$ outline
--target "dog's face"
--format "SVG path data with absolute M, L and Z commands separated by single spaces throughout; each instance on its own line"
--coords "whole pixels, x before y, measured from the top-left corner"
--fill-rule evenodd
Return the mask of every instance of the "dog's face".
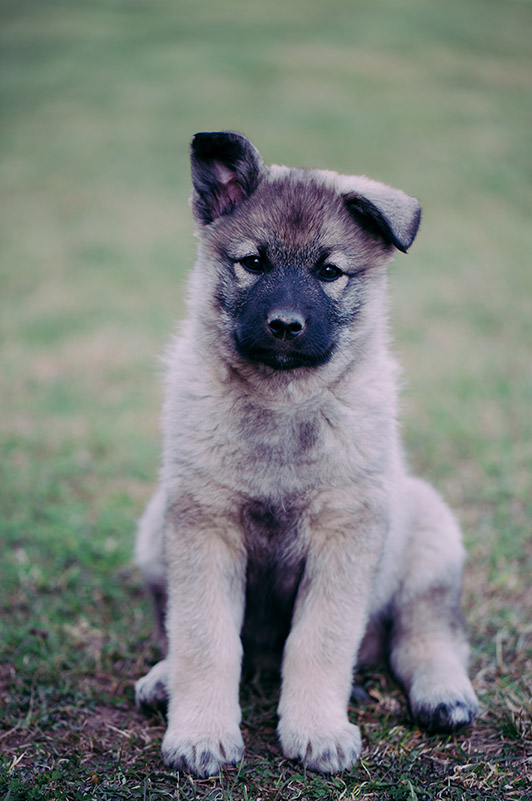
M 352 327 L 364 305 L 372 274 L 388 261 L 395 245 L 404 252 L 416 236 L 420 213 L 417 201 L 400 192 L 364 178 L 339 176 L 334 173 L 265 166 L 256 150 L 246 138 L 234 133 L 197 134 L 192 144 L 193 210 L 201 231 L 201 256 L 216 274 L 214 314 L 218 314 L 227 341 L 246 362 L 284 371 L 325 365 L 335 353 L 343 331 Z

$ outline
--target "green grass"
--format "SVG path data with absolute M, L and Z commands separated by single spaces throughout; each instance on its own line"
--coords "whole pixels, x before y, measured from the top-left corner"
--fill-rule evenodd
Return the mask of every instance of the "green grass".
M 1 535 L 4 546 L 0 569 L 0 801 L 47 799 L 389 799 L 396 800 L 525 799 L 530 789 L 531 603 L 532 423 L 530 219 L 532 215 L 530 133 L 532 126 L 532 6 L 528 0 L 450 0 L 270 1 L 214 0 L 94 0 L 85 4 L 54 0 L 2 0 L 0 94 L 3 126 L 0 156 Z M 158 655 L 150 643 L 151 611 L 131 561 L 134 523 L 154 485 L 159 461 L 158 419 L 161 396 L 157 359 L 183 310 L 183 281 L 195 254 L 189 210 L 188 142 L 195 131 L 224 128 L 246 132 L 270 161 L 369 174 L 420 196 L 425 211 L 420 236 L 408 257 L 398 256 L 391 270 L 392 319 L 398 353 L 405 368 L 404 429 L 412 467 L 435 482 L 460 515 L 470 555 L 463 602 L 473 645 L 472 674 L 483 708 L 476 727 L 453 738 L 424 735 L 410 725 L 403 697 L 386 673 L 361 676 L 371 701 L 351 709 L 362 730 L 365 749 L 360 763 L 349 774 L 328 778 L 308 773 L 281 757 L 275 734 L 276 687 L 263 682 L 241 689 L 246 761 L 218 778 L 198 781 L 165 769 L 158 754 L 165 721 L 133 709 L 133 682 Z

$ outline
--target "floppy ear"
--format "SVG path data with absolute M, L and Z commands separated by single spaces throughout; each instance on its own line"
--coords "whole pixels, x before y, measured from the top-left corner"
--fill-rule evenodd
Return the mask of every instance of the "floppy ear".
M 193 199 L 193 210 L 197 220 L 204 225 L 210 223 L 220 216 L 231 212 L 235 206 L 255 191 L 264 167 L 260 154 L 246 137 L 233 132 L 202 132 L 195 135 L 191 144 L 191 167 L 194 190 Z
M 405 253 L 414 241 L 419 227 L 421 216 L 421 210 L 417 200 L 401 191 L 376 181 L 360 176 L 340 176 L 340 188 L 343 194 L 345 203 L 352 214 L 363 223 L 369 224 L 373 228 L 386 240 Z

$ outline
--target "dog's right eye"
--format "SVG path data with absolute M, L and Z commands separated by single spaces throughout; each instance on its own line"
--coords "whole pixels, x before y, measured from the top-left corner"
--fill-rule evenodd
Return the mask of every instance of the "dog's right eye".
M 254 256 L 249 256 L 239 259 L 238 263 L 242 265 L 248 272 L 259 275 L 265 272 L 265 268 L 262 259 L 258 256 L 252 255 Z

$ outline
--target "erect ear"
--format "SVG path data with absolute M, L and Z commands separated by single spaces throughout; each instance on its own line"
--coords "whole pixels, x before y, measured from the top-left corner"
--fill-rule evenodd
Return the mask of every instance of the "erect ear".
M 193 199 L 193 210 L 197 220 L 204 225 L 210 223 L 220 216 L 229 213 L 244 199 L 254 192 L 259 182 L 264 165 L 260 154 L 246 137 L 233 132 L 202 132 L 195 135 L 191 144 L 191 167 L 194 190 Z
M 364 221 L 379 232 L 383 238 L 405 253 L 414 241 L 419 227 L 421 216 L 421 210 L 417 199 L 408 195 L 401 191 L 362 176 L 340 176 L 340 187 L 347 207 L 359 220 Z

